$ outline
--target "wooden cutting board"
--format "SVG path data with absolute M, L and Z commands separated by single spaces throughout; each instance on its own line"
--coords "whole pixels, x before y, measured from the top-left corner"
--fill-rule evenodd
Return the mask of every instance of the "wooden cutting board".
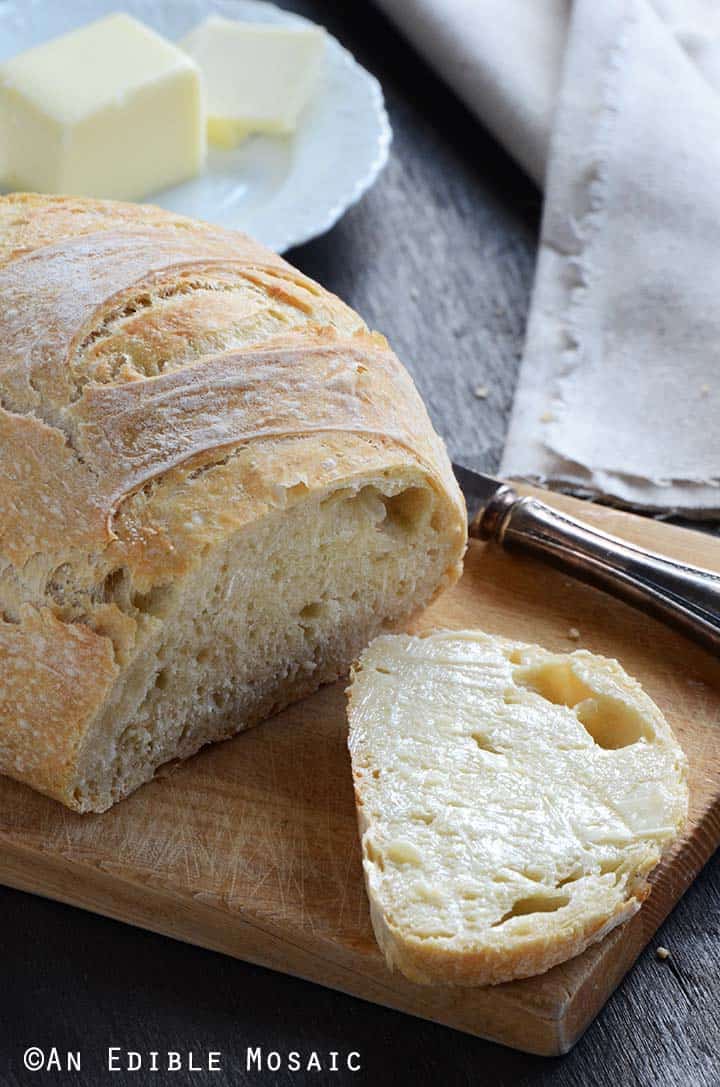
M 0 779 L 0 881 L 291 974 L 530 1052 L 549 1055 L 566 1052 L 583 1032 L 720 841 L 720 662 L 633 610 L 540 564 L 472 543 L 462 582 L 427 611 L 415 628 L 475 626 L 563 651 L 581 646 L 620 659 L 666 713 L 690 760 L 691 817 L 687 832 L 655 875 L 653 893 L 636 916 L 586 953 L 540 977 L 485 990 L 427 988 L 415 985 L 388 971 L 373 939 L 361 872 L 344 717 L 343 683 L 330 687 L 251 732 L 201 753 L 102 816 L 79 816 L 13 782 Z M 602 528 L 649 547 L 720 572 L 720 540 L 557 496 L 550 501 Z M 579 644 L 569 638 L 570 627 L 581 631 Z

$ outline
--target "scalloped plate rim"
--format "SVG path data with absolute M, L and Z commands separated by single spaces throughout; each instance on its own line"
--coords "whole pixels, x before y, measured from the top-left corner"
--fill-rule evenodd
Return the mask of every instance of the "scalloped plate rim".
M 214 210 L 217 204 L 199 194 L 201 185 L 209 189 L 217 173 L 212 165 L 202 177 L 145 198 L 149 202 L 226 227 L 243 230 L 280 253 L 326 233 L 371 187 L 388 160 L 392 134 L 380 82 L 357 62 L 350 52 L 328 33 L 325 79 L 332 78 L 340 92 L 339 108 L 333 117 L 334 102 L 314 102 L 307 110 L 315 116 L 302 118 L 292 144 L 269 137 L 254 137 L 242 150 L 250 166 L 262 166 L 263 157 L 289 161 L 286 174 L 262 203 L 262 180 L 254 190 L 254 205 L 244 209 L 242 199 L 225 201 L 221 214 Z M 61 5 L 51 0 L 5 0 L 0 3 L 0 38 L 11 36 L 12 48 L 2 48 L 2 58 L 122 7 L 175 39 L 208 14 L 215 13 L 252 21 L 312 25 L 311 20 L 262 0 L 167 0 L 163 5 L 151 0 L 127 0 L 120 6 L 116 0 L 67 0 Z M 337 154 L 329 171 L 322 151 L 342 146 L 342 137 L 357 120 L 354 130 L 362 143 L 355 142 L 349 169 Z M 293 202 L 281 188 L 291 189 L 295 180 L 305 199 Z M 311 162 L 303 161 L 303 147 L 318 143 Z M 181 32 L 169 32 L 169 26 L 183 24 Z M 217 163 L 225 152 L 210 152 Z M 243 183 L 242 171 L 238 167 L 237 182 Z M 273 225 L 269 225 L 268 213 L 273 213 Z M 50 24 L 47 34 L 40 28 Z

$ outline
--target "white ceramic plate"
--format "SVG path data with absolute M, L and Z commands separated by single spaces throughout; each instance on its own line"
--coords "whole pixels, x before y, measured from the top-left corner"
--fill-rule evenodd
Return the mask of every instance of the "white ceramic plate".
M 210 149 L 207 172 L 200 178 L 149 196 L 150 201 L 168 209 L 228 227 L 242 229 L 279 252 L 326 232 L 371 185 L 387 160 L 391 134 L 380 85 L 334 38 L 328 37 L 322 83 L 302 117 L 294 138 L 254 136 L 232 152 Z M 257 0 L 16 0 L 0 0 L 0 61 L 37 44 L 116 10 L 126 10 L 174 41 L 211 13 L 257 22 L 306 24 L 308 20 Z

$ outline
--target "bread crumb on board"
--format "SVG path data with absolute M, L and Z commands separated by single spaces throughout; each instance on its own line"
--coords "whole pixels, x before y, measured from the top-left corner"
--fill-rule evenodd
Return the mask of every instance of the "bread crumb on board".
M 656 947 L 656 956 L 659 960 L 664 961 L 671 957 L 671 951 L 667 947 L 661 946 Z
M 570 627 L 567 632 L 567 636 L 569 640 L 575 641 L 579 641 L 581 637 L 581 634 L 578 628 L 574 627 Z

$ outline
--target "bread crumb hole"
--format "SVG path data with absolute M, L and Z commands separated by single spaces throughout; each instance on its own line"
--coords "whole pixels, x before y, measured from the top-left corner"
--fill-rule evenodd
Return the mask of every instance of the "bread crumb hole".
M 160 690 L 164 690 L 168 687 L 170 680 L 169 670 L 164 667 L 157 675 L 155 681 L 155 687 Z
M 384 871 L 385 867 L 384 863 L 384 859 L 381 853 L 377 850 L 375 848 L 371 842 L 365 842 L 365 854 L 368 860 L 377 867 L 380 871 Z
M 155 616 L 159 615 L 164 611 L 165 605 L 172 591 L 169 586 L 155 586 L 145 593 L 141 593 L 137 592 L 132 594 L 132 603 L 135 608 L 142 613 Z
M 392 863 L 398 865 L 422 866 L 422 856 L 418 849 L 408 841 L 398 841 L 390 844 L 386 851 L 386 857 Z
M 315 619 L 321 617 L 325 610 L 325 605 L 320 602 L 314 602 L 303 607 L 299 614 L 301 619 Z
M 513 678 L 519 687 L 532 691 L 553 704 L 566 706 L 571 708 L 593 694 L 591 689 L 576 675 L 567 659 L 561 659 L 537 665 L 525 666 L 514 670 Z
M 424 488 L 418 487 L 412 487 L 396 495 L 390 496 L 380 496 L 386 511 L 386 525 L 396 525 L 407 532 L 417 529 L 424 523 L 430 510 L 431 498 L 430 492 Z
M 533 882 L 540 883 L 544 883 L 546 876 L 545 871 L 538 869 L 524 868 L 519 870 L 514 870 L 520 875 Z
M 582 878 L 583 874 L 582 872 L 575 872 L 560 880 L 555 884 L 558 889 L 575 882 Z
M 533 914 L 554 912 L 566 906 L 570 900 L 569 895 L 557 895 L 553 896 L 539 895 L 535 895 L 516 901 L 513 905 L 492 927 L 497 927 L 516 917 L 525 916 Z
M 479 733 L 473 733 L 472 738 L 480 749 L 493 754 L 501 754 L 490 742 L 487 737 Z
M 606 698 L 590 698 L 576 707 L 577 718 L 598 745 L 604 749 L 615 750 L 628 746 L 644 738 L 648 738 L 645 723 L 639 713 L 633 708 L 618 700 Z
M 117 603 L 121 608 L 126 607 L 129 593 L 129 574 L 126 568 L 119 567 L 113 570 L 104 578 L 102 591 L 104 603 Z
M 643 718 L 637 710 L 620 699 L 598 694 L 576 674 L 568 660 L 557 660 L 534 666 L 528 666 L 515 669 L 513 678 L 520 687 L 534 692 L 553 704 L 566 706 L 574 710 L 578 719 L 596 744 L 604 749 L 613 750 L 628 746 L 644 738 L 649 738 L 649 731 Z

